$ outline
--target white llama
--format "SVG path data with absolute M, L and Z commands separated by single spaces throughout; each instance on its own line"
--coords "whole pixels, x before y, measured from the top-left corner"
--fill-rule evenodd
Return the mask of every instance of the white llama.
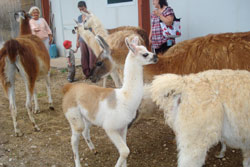
M 72 133 L 71 141 L 76 167 L 81 167 L 78 152 L 79 137 L 82 134 L 90 149 L 93 150 L 94 146 L 89 135 L 89 129 L 92 124 L 102 127 L 117 148 L 120 154 L 120 156 L 115 166 L 118 167 L 126 167 L 126 159 L 130 152 L 126 142 L 127 127 L 135 117 L 138 106 L 139 107 L 143 94 L 143 67 L 144 65 L 156 63 L 158 59 L 156 55 L 150 52 L 143 46 L 138 46 L 138 38 L 134 38 L 133 43 L 129 43 L 127 38 L 125 41 L 130 51 L 127 56 L 124 71 L 124 83 L 122 88 L 118 89 L 98 87 L 93 85 L 89 85 L 82 83 L 70 84 L 66 84 L 63 89 L 64 94 L 62 107 L 66 117 L 71 127 Z
M 206 154 L 210 147 L 216 144 L 220 141 L 233 148 L 238 148 L 242 150 L 244 159 L 243 164 L 244 167 L 250 167 L 250 72 L 242 70 L 212 70 L 185 76 L 180 76 L 173 74 L 168 74 L 157 76 L 153 81 L 151 86 L 149 86 L 149 90 L 152 94 L 152 98 L 164 111 L 166 123 L 174 130 L 176 136 L 179 153 L 178 158 L 178 167 L 201 167 L 205 161 Z

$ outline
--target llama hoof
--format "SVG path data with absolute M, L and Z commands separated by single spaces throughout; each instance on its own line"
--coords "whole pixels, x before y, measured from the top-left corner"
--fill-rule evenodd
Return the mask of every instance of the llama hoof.
M 35 111 L 34 109 L 34 114 L 37 114 L 41 112 L 39 111 L 41 110 L 37 109 Z
M 20 137 L 24 135 L 18 128 L 15 132 L 15 136 L 18 137 Z
M 55 110 L 53 106 L 50 106 L 49 109 L 51 110 Z
M 224 158 L 225 155 L 220 153 L 218 154 L 216 154 L 215 157 L 219 159 Z
M 40 128 L 36 125 L 34 128 L 35 132 L 39 132 L 40 130 Z
M 93 151 L 94 155 L 97 155 L 99 153 L 95 150 Z

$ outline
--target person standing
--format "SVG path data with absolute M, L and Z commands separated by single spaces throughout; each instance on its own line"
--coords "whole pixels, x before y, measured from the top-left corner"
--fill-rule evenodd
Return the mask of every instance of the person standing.
M 79 48 L 80 46 L 81 54 L 81 62 L 83 74 L 85 75 L 85 79 L 88 79 L 91 74 L 91 70 L 92 70 L 95 64 L 96 60 L 96 56 L 92 50 L 91 50 L 83 39 L 83 37 L 82 39 L 78 33 L 77 38 L 77 43 L 76 47 Z M 84 12 L 89 13 L 87 9 L 87 7 L 85 1 L 79 1 L 78 4 L 78 8 L 79 10 Z M 81 23 L 85 20 L 85 16 L 81 14 L 78 18 L 78 22 Z
M 156 9 L 155 9 L 151 15 L 151 28 L 149 36 L 149 41 L 151 45 L 152 43 L 152 47 L 156 54 L 163 53 L 166 51 L 175 44 L 175 38 L 170 38 L 164 37 L 161 29 L 160 22 L 164 22 L 167 26 L 171 26 L 173 24 L 174 18 L 174 12 L 172 8 L 168 6 L 168 4 L 166 0 L 153 0 L 153 4 Z
M 65 40 L 63 43 L 63 45 L 67 51 L 66 58 L 67 56 L 68 70 L 68 75 L 67 79 L 69 82 L 73 82 L 77 80 L 73 79 L 75 78 L 75 58 L 74 53 L 76 53 L 78 49 L 77 47 L 74 51 L 72 48 L 72 42 L 68 40 Z
M 53 38 L 51 30 L 46 21 L 44 18 L 40 18 L 40 15 L 41 13 L 39 8 L 35 6 L 34 6 L 30 8 L 29 13 L 32 17 L 29 22 L 31 28 L 32 34 L 33 34 L 37 36 L 42 40 L 46 47 L 49 52 L 49 46 L 52 42 Z

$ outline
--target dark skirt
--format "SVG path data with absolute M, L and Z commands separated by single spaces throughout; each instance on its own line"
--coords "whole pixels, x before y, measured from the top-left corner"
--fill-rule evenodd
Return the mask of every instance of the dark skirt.
M 80 41 L 81 58 L 81 62 L 83 74 L 84 74 L 87 79 L 90 75 L 91 71 L 93 68 L 96 62 L 96 57 L 91 48 L 90 49 L 84 41 Z

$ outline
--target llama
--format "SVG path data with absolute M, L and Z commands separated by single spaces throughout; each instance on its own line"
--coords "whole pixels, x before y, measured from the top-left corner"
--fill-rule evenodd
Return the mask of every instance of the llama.
M 250 83 L 250 72 L 243 70 L 211 70 L 203 72 L 182 76 L 174 74 L 165 74 L 156 76 L 152 83 L 152 85 L 148 88 L 151 93 L 152 100 L 164 110 L 165 122 L 171 127 L 175 133 L 177 142 L 178 154 L 178 167 L 200 167 L 204 164 L 207 151 L 212 146 L 220 141 L 224 142 L 232 148 L 238 148 L 242 150 L 244 159 L 243 164 L 244 167 L 250 167 Z
M 135 34 L 135 32 L 131 30 L 127 31 L 118 31 L 108 36 L 108 40 L 110 45 L 116 48 L 116 47 L 120 49 L 112 49 L 112 54 L 121 54 L 119 53 L 126 54 L 127 56 L 128 51 L 127 46 L 125 50 L 124 47 L 124 41 L 122 45 L 121 43 L 121 39 L 124 40 L 127 36 L 131 41 Z M 99 47 L 98 41 L 95 40 L 95 35 L 88 30 L 86 30 L 82 24 L 75 21 L 77 24 L 78 25 L 74 28 L 87 43 L 90 48 L 94 51 L 95 55 L 97 55 L 97 59 L 99 56 L 99 55 L 104 54 L 106 54 L 101 51 L 100 45 Z M 121 69 L 116 67 L 114 64 L 112 67 L 113 68 L 112 72 L 107 75 L 106 76 L 110 75 L 112 78 L 114 82 L 116 87 L 121 87 L 122 85 L 121 81 L 122 77 L 117 74 L 119 74 L 117 70 Z M 139 44 L 141 45 L 145 45 L 144 41 L 143 41 L 142 37 L 139 37 Z M 107 77 L 103 77 L 103 87 L 106 87 L 106 81 Z M 119 51 L 121 50 L 124 50 L 124 52 Z
M 75 21 L 77 24 L 77 26 L 75 28 L 76 32 L 79 33 L 82 38 L 86 41 L 87 41 L 87 45 L 92 49 L 95 55 L 99 57 L 99 55 L 105 54 L 107 53 L 103 52 L 95 37 L 97 36 L 93 34 L 93 33 L 88 30 L 85 30 L 82 24 Z M 118 75 L 118 72 L 116 70 L 112 70 L 112 72 L 104 77 L 103 75 L 103 87 L 106 87 L 106 82 L 107 78 L 106 76 L 110 75 L 112 78 L 114 82 L 116 87 L 121 87 L 122 84 Z M 113 68 L 116 68 L 114 67 L 116 66 L 112 65 Z M 112 61 L 111 62 L 112 64 Z
M 49 75 L 50 65 L 50 58 L 47 50 L 40 38 L 31 34 L 29 23 L 29 15 L 23 11 L 15 13 L 15 18 L 20 21 L 20 32 L 19 37 L 6 41 L 3 47 L 0 51 L 0 78 L 2 85 L 4 91 L 9 100 L 10 108 L 11 113 L 13 121 L 15 134 L 17 136 L 22 136 L 23 134 L 18 127 L 16 119 L 17 115 L 17 109 L 15 99 L 15 74 L 17 70 L 25 82 L 26 92 L 26 106 L 29 117 L 36 131 L 40 130 L 35 121 L 32 111 L 31 100 L 34 93 L 35 112 L 39 112 L 39 108 L 35 91 L 35 83 L 38 78 L 42 77 L 46 79 L 46 83 L 49 99 L 50 109 L 54 109 L 50 90 L 50 79 Z
M 250 31 L 245 33 L 229 33 L 209 35 L 189 40 L 184 41 L 177 44 L 171 48 L 161 56 L 158 56 L 159 60 L 157 64 L 148 65 L 144 67 L 144 82 L 149 83 L 152 81 L 154 76 L 166 73 L 184 74 L 195 73 L 206 70 L 211 69 L 244 69 L 250 71 L 250 37 Z M 113 71 L 117 72 L 122 71 L 124 65 L 125 59 L 126 50 L 121 50 L 117 49 L 115 50 L 111 49 L 111 54 L 112 59 L 107 59 L 107 56 L 98 56 L 96 65 L 92 71 L 91 81 L 95 82 L 99 80 L 104 76 L 109 75 Z M 154 110 L 156 106 L 151 100 L 149 95 L 144 95 L 143 100 L 142 106 L 140 111 L 145 113 L 150 112 Z M 216 157 L 220 158 L 224 157 L 224 152 L 226 151 L 226 147 L 223 143 L 221 151 Z M 122 81 L 121 76 L 120 80 Z
M 125 41 L 130 51 L 129 50 L 124 69 L 124 83 L 122 87 L 118 89 L 98 87 L 93 85 L 89 85 L 82 83 L 66 84 L 63 89 L 64 94 L 62 108 L 63 106 L 63 111 L 71 127 L 72 133 L 71 141 L 76 167 L 81 167 L 78 152 L 79 137 L 82 134 L 90 150 L 95 149 L 89 135 L 89 129 L 92 124 L 102 127 L 105 131 L 110 139 L 118 149 L 120 156 L 115 166 L 118 167 L 126 167 L 126 159 L 130 152 L 126 142 L 127 127 L 136 116 L 136 111 L 141 101 L 143 94 L 143 66 L 149 64 L 156 63 L 158 59 L 156 55 L 150 52 L 143 46 L 138 46 L 138 38 L 135 37 L 133 41 L 129 42 L 127 37 Z

